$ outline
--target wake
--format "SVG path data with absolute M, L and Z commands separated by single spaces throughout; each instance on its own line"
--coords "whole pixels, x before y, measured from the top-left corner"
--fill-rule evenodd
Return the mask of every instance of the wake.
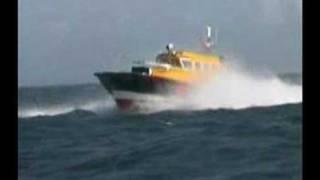
M 35 107 L 36 106 L 23 108 L 18 109 L 18 118 L 28 118 L 40 116 L 53 116 L 70 113 L 74 111 L 81 110 L 89 111 L 94 113 L 101 114 L 105 113 L 108 111 L 106 110 L 111 110 L 114 106 L 114 104 L 111 99 L 104 98 L 100 100 L 93 100 L 85 102 L 84 101 L 81 105 L 69 103 L 64 103 L 47 106 L 43 106 Z

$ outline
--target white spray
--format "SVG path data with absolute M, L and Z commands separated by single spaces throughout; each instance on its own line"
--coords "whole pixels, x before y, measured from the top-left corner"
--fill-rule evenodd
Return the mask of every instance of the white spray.
M 192 107 L 194 109 L 206 109 L 229 108 L 236 109 L 257 106 L 267 106 L 302 102 L 302 87 L 299 85 L 288 84 L 280 80 L 278 77 L 269 75 L 265 77 L 256 75 L 238 67 L 230 65 L 225 65 L 227 67 L 214 77 L 208 82 L 192 90 L 188 97 L 186 99 Z
M 229 63 L 224 63 L 224 68 L 218 73 L 209 78 L 210 80 L 199 86 L 193 88 L 186 97 L 181 98 L 176 96 L 168 98 L 162 102 L 150 103 L 146 106 L 150 109 L 143 112 L 148 113 L 157 112 L 167 110 L 193 110 L 216 109 L 239 109 L 260 106 L 269 106 L 303 102 L 302 101 L 302 86 L 298 84 L 289 84 L 270 72 L 262 71 L 258 74 L 256 69 L 254 73 L 249 70 L 239 63 L 239 61 L 230 62 L 232 58 L 226 61 Z

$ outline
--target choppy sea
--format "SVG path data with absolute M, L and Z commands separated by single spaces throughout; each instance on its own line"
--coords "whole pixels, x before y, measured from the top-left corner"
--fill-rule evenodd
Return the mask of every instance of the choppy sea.
M 132 179 L 136 180 L 167 179 L 214 180 L 287 180 L 302 179 L 302 102 L 283 102 L 279 104 L 262 106 L 250 106 L 242 108 L 209 107 L 194 110 L 174 109 L 168 109 L 150 113 L 122 113 L 117 110 L 111 96 L 98 84 L 83 84 L 78 85 L 35 87 L 19 87 L 18 92 L 18 173 L 19 179 L 50 180 L 73 180 L 89 179 L 93 180 L 108 179 L 121 180 Z M 301 76 L 296 75 L 278 77 L 285 83 L 301 87 Z

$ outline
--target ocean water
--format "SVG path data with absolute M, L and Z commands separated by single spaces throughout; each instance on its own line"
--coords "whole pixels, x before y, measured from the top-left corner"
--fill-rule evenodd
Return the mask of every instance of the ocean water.
M 251 102 L 244 106 L 228 108 L 230 100 L 226 103 L 220 102 L 211 106 L 202 106 L 193 109 L 173 108 L 164 109 L 150 113 L 122 113 L 116 110 L 114 103 L 108 93 L 98 84 L 90 84 L 63 86 L 31 87 L 21 87 L 18 91 L 18 173 L 19 179 L 52 179 L 56 180 L 71 179 L 117 179 L 158 179 L 223 180 L 232 179 L 237 180 L 292 179 L 302 179 L 302 100 L 297 97 L 297 102 L 291 101 L 295 95 L 293 87 L 301 87 L 301 75 L 284 75 L 278 77 L 288 88 L 279 87 L 273 96 L 282 100 L 273 104 L 267 103 L 263 106 L 264 99 L 252 97 L 258 101 L 255 106 Z M 284 98 L 278 94 L 287 91 L 291 98 Z M 274 89 L 278 83 L 270 83 Z

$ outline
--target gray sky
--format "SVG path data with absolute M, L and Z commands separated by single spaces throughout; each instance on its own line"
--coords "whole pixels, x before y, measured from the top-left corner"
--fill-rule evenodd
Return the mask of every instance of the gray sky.
M 219 28 L 218 50 L 222 53 L 231 54 L 254 69 L 266 68 L 275 72 L 301 72 L 302 56 L 302 0 L 203 0 L 199 1 L 189 0 L 64 0 L 18 0 L 18 86 L 25 86 L 95 82 L 97 81 L 93 75 L 95 71 L 129 70 L 132 61 L 142 59 L 151 58 L 164 49 L 165 45 L 169 42 L 173 42 L 177 48 L 197 49 L 199 45 L 199 37 L 205 33 L 205 26 L 209 24 Z

